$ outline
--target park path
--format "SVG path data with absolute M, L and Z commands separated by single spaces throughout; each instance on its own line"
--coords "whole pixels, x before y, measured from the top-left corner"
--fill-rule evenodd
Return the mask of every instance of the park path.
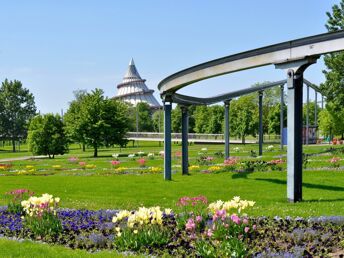
M 42 156 L 29 156 L 15 157 L 0 159 L 0 162 L 4 162 L 17 161 L 24 160 L 35 159 L 39 159 L 46 158 L 49 156 L 40 155 Z

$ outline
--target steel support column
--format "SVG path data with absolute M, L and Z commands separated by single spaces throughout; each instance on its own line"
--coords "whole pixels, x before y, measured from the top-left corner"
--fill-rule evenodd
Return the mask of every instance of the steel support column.
M 171 115 L 172 103 L 169 101 L 165 101 L 164 104 L 164 155 L 164 179 L 166 180 L 170 180 L 172 179 L 171 172 Z
M 283 136 L 284 120 L 284 85 L 281 85 L 280 88 L 280 149 L 283 150 Z
M 224 102 L 225 112 L 225 130 L 224 134 L 225 138 L 225 159 L 228 159 L 230 156 L 230 126 L 229 122 L 230 108 L 230 100 L 228 100 Z
M 259 156 L 262 156 L 263 150 L 263 93 L 261 90 L 259 93 Z
M 314 115 L 314 124 L 316 132 L 316 141 L 318 137 L 317 121 L 317 107 L 318 109 L 317 104 L 317 91 L 315 91 L 315 100 Z
M 309 87 L 307 84 L 307 95 L 306 106 L 307 104 L 306 109 L 307 107 L 306 112 L 306 128 L 305 141 L 307 146 L 309 143 Z
M 182 175 L 187 175 L 188 173 L 188 123 L 189 125 L 188 109 L 186 106 L 182 106 L 181 108 L 182 114 Z
M 288 72 L 288 137 L 287 166 L 288 175 L 287 176 L 287 196 L 289 201 L 294 202 L 301 201 L 302 199 L 302 139 L 302 135 L 303 119 L 302 115 L 303 107 L 303 73 L 299 74 L 294 74 L 294 72 L 291 68 Z

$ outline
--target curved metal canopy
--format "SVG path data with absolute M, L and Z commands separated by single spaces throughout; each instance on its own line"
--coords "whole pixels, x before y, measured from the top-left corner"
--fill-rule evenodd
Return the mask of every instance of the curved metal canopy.
M 239 71 L 267 65 L 283 63 L 303 59 L 309 57 L 314 57 L 328 53 L 342 50 L 344 45 L 344 31 L 336 31 L 338 32 L 326 33 L 277 44 L 240 53 L 228 56 L 200 64 L 183 70 L 169 76 L 161 81 L 158 86 L 161 96 L 177 95 L 173 98 L 176 100 L 183 99 L 180 95 L 175 94 L 176 91 L 190 84 L 213 77 Z

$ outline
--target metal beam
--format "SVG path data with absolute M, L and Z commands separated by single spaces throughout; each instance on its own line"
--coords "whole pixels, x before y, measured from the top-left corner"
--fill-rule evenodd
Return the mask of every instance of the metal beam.
M 229 122 L 230 108 L 230 101 L 232 100 L 228 100 L 224 102 L 225 112 L 225 130 L 224 134 L 225 138 L 225 159 L 228 159 L 230 156 L 230 126 Z
M 186 106 L 182 106 L 181 108 L 182 114 L 182 175 L 187 175 L 188 173 L 188 123 L 189 125 L 188 116 L 188 109 Z
M 280 88 L 280 147 L 282 151 L 283 149 L 283 136 L 284 120 L 284 85 L 281 85 Z
M 289 201 L 293 202 L 302 201 L 302 123 L 302 111 L 303 107 L 302 98 L 303 84 L 301 79 L 303 75 L 295 75 L 293 70 L 291 68 L 288 72 L 288 137 L 287 166 L 288 175 L 287 176 L 287 196 Z
M 314 124 L 317 128 L 317 107 L 318 109 L 317 104 L 317 93 L 315 90 L 315 100 L 314 115 Z
M 164 109 L 165 113 L 164 118 L 164 179 L 166 180 L 170 180 L 172 179 L 171 172 L 171 115 L 172 103 L 169 101 L 165 101 L 164 104 Z
M 178 72 L 166 78 L 159 83 L 158 88 L 161 94 L 164 95 L 170 93 L 174 93 L 178 90 L 190 84 L 213 77 L 248 69 L 267 65 L 284 63 L 303 59 L 306 57 L 318 56 L 324 54 L 344 50 L 344 31 L 338 31 L 336 32 L 326 33 L 281 43 L 240 53 L 228 56 L 214 60 L 191 67 Z
M 306 88 L 307 86 L 307 95 L 306 106 L 307 104 L 306 109 L 307 107 L 306 112 L 306 131 L 305 135 L 306 145 L 310 144 L 309 143 L 309 87 L 307 84 Z
M 228 93 L 218 95 L 213 97 L 207 98 L 203 98 L 188 96 L 176 93 L 172 95 L 172 99 L 174 103 L 176 103 L 188 105 L 208 105 L 228 100 L 228 99 L 232 99 L 240 96 L 249 94 L 255 92 L 260 91 L 284 84 L 288 81 L 284 80 L 281 80 L 275 82 L 265 83 L 257 86 L 251 87 Z
M 262 156 L 263 152 L 263 91 L 259 91 L 259 156 Z

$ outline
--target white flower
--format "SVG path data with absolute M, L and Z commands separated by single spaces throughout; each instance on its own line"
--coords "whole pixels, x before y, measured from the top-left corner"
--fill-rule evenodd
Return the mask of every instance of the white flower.
M 135 154 L 130 154 L 129 153 L 128 158 L 134 158 L 135 156 Z
M 209 149 L 205 148 L 202 148 L 201 151 L 207 151 Z
M 112 157 L 117 158 L 119 157 L 119 154 L 118 153 L 114 153 L 112 156 Z

